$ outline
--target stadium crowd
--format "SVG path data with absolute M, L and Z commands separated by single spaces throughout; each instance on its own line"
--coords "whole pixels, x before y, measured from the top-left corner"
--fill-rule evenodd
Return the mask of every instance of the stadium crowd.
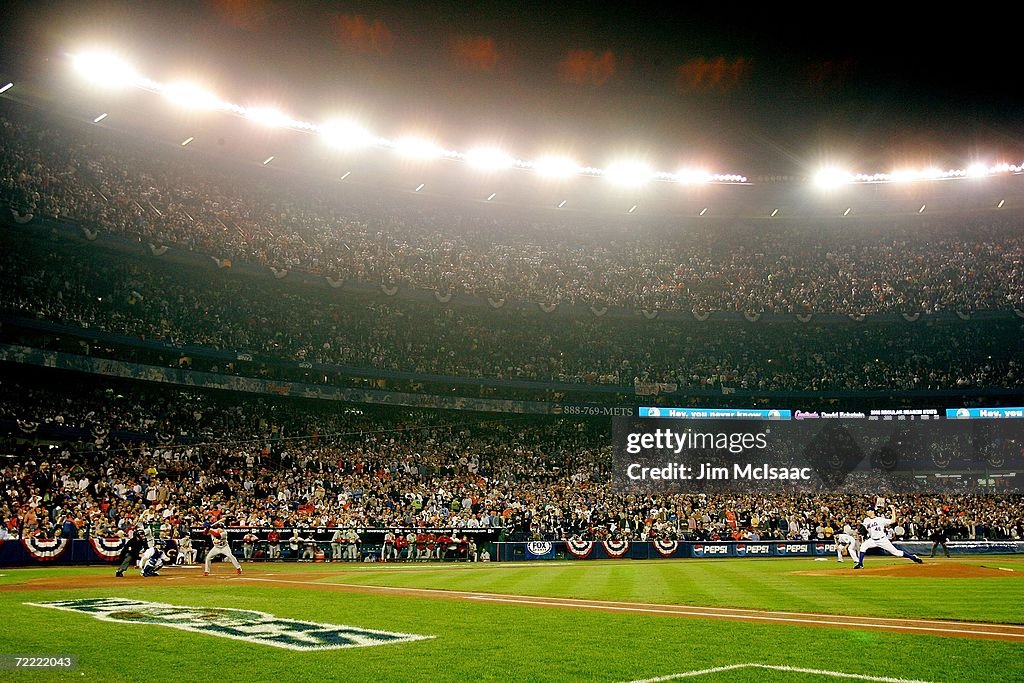
M 1024 499 L 1019 494 L 970 489 L 932 493 L 890 492 L 852 480 L 839 490 L 782 487 L 770 491 L 642 492 L 625 490 L 613 483 L 607 423 L 500 417 L 488 420 L 395 410 L 373 415 L 354 408 L 342 412 L 323 404 L 127 387 L 72 390 L 13 382 L 0 386 L 0 424 L 6 430 L 0 512 L 7 535 L 42 534 L 100 535 L 123 534 L 151 515 L 159 517 L 173 536 L 220 518 L 240 527 L 293 527 L 502 529 L 505 540 L 613 539 L 823 539 L 860 519 L 867 504 L 898 509 L 905 539 L 924 539 L 941 527 L 955 538 L 1020 539 L 1024 530 Z M 41 425 L 60 426 L 79 438 L 35 440 Z
M 0 238 L 0 278 L 11 285 L 0 292 L 0 311 L 68 326 L 235 353 L 236 359 L 210 361 L 185 353 L 150 361 L 166 365 L 184 363 L 196 369 L 322 382 L 325 375 L 297 367 L 312 364 L 461 377 L 621 386 L 627 393 L 637 386 L 657 386 L 659 390 L 732 389 L 779 391 L 950 389 L 1021 386 L 1022 320 L 1014 319 L 875 324 L 821 323 L 671 322 L 543 312 L 533 309 L 446 306 L 366 294 L 326 295 L 266 278 L 221 275 L 219 271 L 173 265 L 46 240 Z M 237 354 L 292 363 L 291 371 L 238 360 Z
M 233 262 L 245 262 L 379 284 L 549 303 L 572 302 L 646 309 L 759 312 L 922 313 L 942 311 L 1024 308 L 1024 247 L 1018 217 L 936 220 L 924 227 L 807 226 L 718 225 L 711 229 L 670 219 L 647 219 L 641 227 L 632 219 L 519 211 L 503 206 L 500 212 L 464 204 L 412 202 L 407 198 L 358 196 L 320 178 L 254 169 L 178 148 L 136 141 L 98 127 L 87 128 L 11 109 L 0 121 L 0 201 L 22 212 L 62 219 L 155 246 L 173 245 Z
M 855 480 L 838 492 L 796 487 L 777 491 L 639 492 L 614 486 L 607 423 L 516 417 L 482 418 L 390 409 L 377 411 L 309 402 L 121 386 L 98 389 L 61 377 L 58 384 L 12 370 L 1 384 L 0 536 L 123 534 L 155 514 L 172 536 L 221 518 L 238 527 L 500 529 L 506 540 L 594 539 L 823 539 L 860 518 L 866 502 L 898 509 L 905 538 L 925 539 L 940 528 L 959 538 L 1020 539 L 1024 531 L 1024 499 L 968 488 L 944 493 L 895 493 Z M 422 202 L 399 197 L 357 197 L 319 179 L 260 169 L 115 135 L 111 132 L 7 110 L 0 120 L 0 203 L 17 223 L 34 214 L 121 236 L 158 251 L 169 244 L 228 262 L 304 270 L 331 278 L 512 300 L 663 310 L 865 314 L 1024 309 L 1024 244 L 1016 218 L 935 221 L 914 231 L 863 225 L 836 231 L 794 225 L 694 227 L 666 217 L 639 225 L 632 219 Z M 900 324 L 681 325 L 649 320 L 551 315 L 510 305 L 501 309 L 435 306 L 365 294 L 329 297 L 281 282 L 213 273 L 51 240 L 44 232 L 22 241 L 12 230 L 0 237 L 0 310 L 9 316 L 55 322 L 81 341 L 82 354 L 106 353 L 82 331 L 93 330 L 235 353 L 236 361 L 203 368 L 235 374 L 279 372 L 250 357 L 428 375 L 651 387 L 670 393 L 691 388 L 805 391 L 1003 388 L 1021 386 L 1021 322 L 1013 318 Z M 185 368 L 193 363 L 183 352 L 158 362 Z M 3 341 L 18 341 L 23 333 L 4 320 Z

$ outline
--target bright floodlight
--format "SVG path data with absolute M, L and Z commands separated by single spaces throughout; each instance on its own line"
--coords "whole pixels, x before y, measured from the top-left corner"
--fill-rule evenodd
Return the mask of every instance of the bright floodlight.
M 988 167 L 984 163 L 976 162 L 970 165 L 966 170 L 966 176 L 979 178 L 988 175 L 989 171 Z
M 820 170 L 814 175 L 814 182 L 816 186 L 826 189 L 831 189 L 852 182 L 853 178 L 850 173 L 834 167 L 828 167 Z
M 611 164 L 605 169 L 603 174 L 605 178 L 617 185 L 625 187 L 638 187 L 648 182 L 654 175 L 650 166 L 642 162 L 634 161 L 624 161 Z
M 442 148 L 433 142 L 422 138 L 412 137 L 404 137 L 394 142 L 394 149 L 401 155 L 409 159 L 424 160 L 434 159 L 440 157 L 443 153 Z
M 351 120 L 343 120 L 335 120 L 322 125 L 320 129 L 320 134 L 327 143 L 335 148 L 343 150 L 350 150 L 363 148 L 372 145 L 376 138 L 365 128 Z
M 574 161 L 566 157 L 554 156 L 546 156 L 538 159 L 533 162 L 532 166 L 536 173 L 542 177 L 552 179 L 566 178 L 575 175 L 579 170 L 579 165 Z
M 513 165 L 515 160 L 508 154 L 496 148 L 484 147 L 470 149 L 465 155 L 466 162 L 472 167 L 479 170 L 490 171 L 500 170 L 508 168 Z
M 290 120 L 285 114 L 278 110 L 273 108 L 246 108 L 244 117 L 260 125 L 273 128 L 279 128 L 289 126 Z
M 711 181 L 712 175 L 706 171 L 695 169 L 681 169 L 674 174 L 675 180 L 680 183 L 685 184 L 703 184 Z
M 172 83 L 163 89 L 163 96 L 174 104 L 187 109 L 200 110 L 214 110 L 222 107 L 221 101 L 214 95 L 196 84 L 188 82 Z
M 89 52 L 72 56 L 72 63 L 75 70 L 84 78 L 95 85 L 107 88 L 117 88 L 138 84 L 142 79 L 136 70 L 124 60 L 116 55 L 106 52 Z

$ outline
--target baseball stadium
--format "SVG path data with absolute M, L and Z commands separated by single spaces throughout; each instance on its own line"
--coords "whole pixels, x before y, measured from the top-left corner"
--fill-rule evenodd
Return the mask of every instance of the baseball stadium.
M 851 681 L 922 683 L 1024 680 L 1024 97 L 1005 88 L 1020 60 L 983 17 L 958 19 L 958 32 L 983 24 L 993 39 L 982 52 L 961 46 L 957 69 L 923 69 L 920 56 L 937 36 L 920 36 L 885 55 L 873 50 L 907 28 L 858 17 L 822 36 L 793 17 L 574 2 L 532 10 L 495 4 L 226 0 L 137 4 L 115 1 L 16 3 L 0 29 L 0 648 L 0 680 L 551 681 Z

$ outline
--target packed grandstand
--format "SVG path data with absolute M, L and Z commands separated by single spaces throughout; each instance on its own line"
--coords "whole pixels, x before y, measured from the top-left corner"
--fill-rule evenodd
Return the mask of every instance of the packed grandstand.
M 794 485 L 771 492 L 625 492 L 612 485 L 609 419 L 626 404 L 765 405 L 797 400 L 806 407 L 1019 405 L 1024 369 L 1024 256 L 1019 213 L 985 212 L 858 222 L 833 230 L 806 223 L 728 221 L 701 228 L 668 213 L 629 223 L 599 214 L 497 209 L 448 198 L 424 203 L 383 191 L 339 194 L 335 186 L 285 174 L 267 175 L 235 161 L 181 155 L 179 149 L 6 103 L 0 114 L 0 278 L 0 327 L 4 380 L 0 386 L 0 431 L 3 435 L 1 534 L 8 536 L 121 537 L 152 516 L 173 539 L 220 518 L 237 527 L 490 530 L 503 540 L 656 540 L 827 539 L 859 519 L 866 500 L 899 510 L 901 538 L 926 540 L 941 530 L 959 539 L 1020 540 L 1024 532 L 1024 498 L 997 483 L 1004 460 L 964 463 L 935 459 L 933 466 L 965 472 L 960 488 L 942 493 L 883 491 L 868 485 L 824 492 Z

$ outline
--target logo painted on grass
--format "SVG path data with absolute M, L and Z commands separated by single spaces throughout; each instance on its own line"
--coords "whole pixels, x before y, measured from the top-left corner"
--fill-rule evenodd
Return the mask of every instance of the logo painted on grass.
M 25 604 L 88 614 L 98 619 L 111 622 L 156 625 L 288 649 L 304 651 L 373 646 L 428 639 L 432 636 L 390 632 L 342 625 L 314 623 L 281 618 L 262 612 L 250 610 L 180 606 L 119 598 L 99 598 Z

